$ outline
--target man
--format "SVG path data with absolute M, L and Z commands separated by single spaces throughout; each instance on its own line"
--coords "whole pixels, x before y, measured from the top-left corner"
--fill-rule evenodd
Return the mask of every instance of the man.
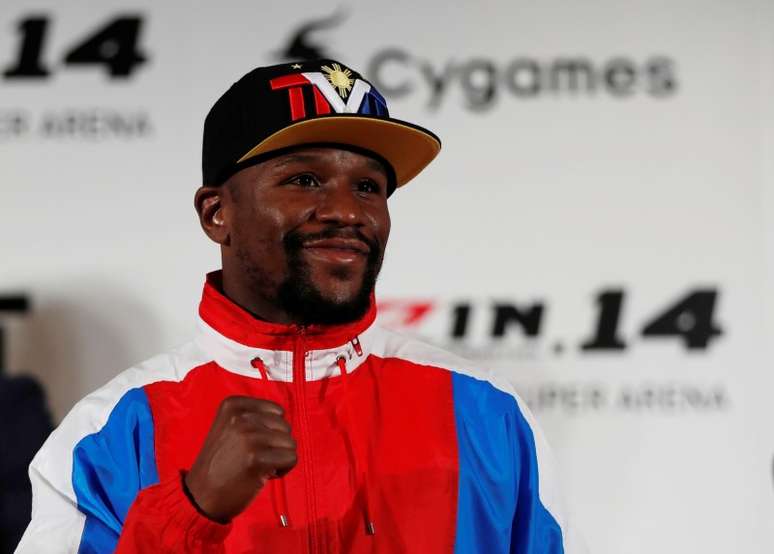
M 373 290 L 390 229 L 387 197 L 419 173 L 438 153 L 441 143 L 430 131 L 389 117 L 384 99 L 362 76 L 334 61 L 319 61 L 258 68 L 237 81 L 215 104 L 204 122 L 203 183 L 194 201 L 204 232 L 221 247 L 223 271 L 208 275 L 200 307 L 200 334 L 193 342 L 128 370 L 78 404 L 32 462 L 30 473 L 34 488 L 33 518 L 18 552 L 410 552 L 555 553 L 576 551 L 558 500 L 545 445 L 526 410 L 508 386 L 448 354 L 376 326 Z

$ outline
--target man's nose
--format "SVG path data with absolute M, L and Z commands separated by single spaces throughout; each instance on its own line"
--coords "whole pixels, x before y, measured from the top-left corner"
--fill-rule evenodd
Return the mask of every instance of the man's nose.
M 325 186 L 316 209 L 316 218 L 322 222 L 335 223 L 341 225 L 359 225 L 363 223 L 364 217 L 363 208 L 350 184 L 342 181 L 329 183 Z

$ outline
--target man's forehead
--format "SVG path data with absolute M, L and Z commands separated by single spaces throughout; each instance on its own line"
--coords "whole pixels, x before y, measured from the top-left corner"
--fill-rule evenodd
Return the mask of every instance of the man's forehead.
M 362 150 L 340 146 L 323 147 L 317 146 L 302 147 L 280 154 L 265 161 L 266 164 L 276 168 L 297 164 L 311 164 L 323 162 L 334 162 L 343 155 L 350 156 L 354 155 L 362 159 L 363 163 L 373 170 L 380 172 L 386 175 L 390 173 L 388 165 L 376 155 Z

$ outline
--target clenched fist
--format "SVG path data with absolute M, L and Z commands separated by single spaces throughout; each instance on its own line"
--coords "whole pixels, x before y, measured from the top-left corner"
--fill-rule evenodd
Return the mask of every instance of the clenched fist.
M 198 506 L 209 518 L 222 523 L 228 522 L 244 510 L 269 479 L 282 476 L 292 469 L 297 462 L 296 443 L 291 434 L 290 426 L 284 418 L 282 406 L 270 401 L 240 396 L 232 396 L 223 400 L 201 450 L 190 470 L 185 477 L 185 485 Z

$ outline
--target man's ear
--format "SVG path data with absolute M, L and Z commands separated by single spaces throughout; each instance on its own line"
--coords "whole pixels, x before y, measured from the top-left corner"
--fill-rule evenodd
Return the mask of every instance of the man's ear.
M 195 208 L 198 214 L 201 226 L 204 231 L 211 240 L 223 246 L 229 246 L 230 242 L 230 226 L 224 208 L 224 197 L 228 194 L 225 186 L 214 187 L 210 186 L 202 186 L 196 191 L 194 200 Z

